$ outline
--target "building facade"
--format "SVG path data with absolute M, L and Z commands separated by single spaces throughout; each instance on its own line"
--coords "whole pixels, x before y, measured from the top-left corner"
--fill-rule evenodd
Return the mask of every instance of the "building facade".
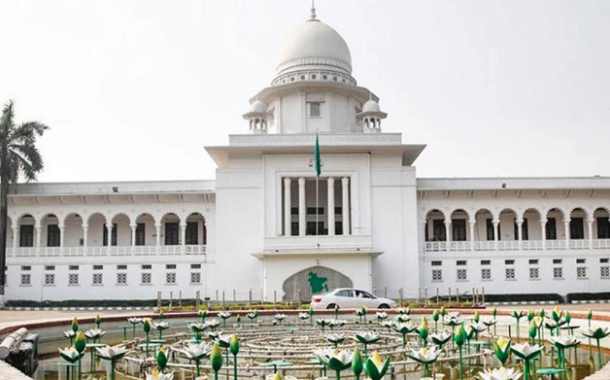
M 318 20 L 313 9 L 309 20 L 290 33 L 278 55 L 275 79 L 250 100 L 251 108 L 244 116 L 247 133 L 229 136 L 229 145 L 205 147 L 218 166 L 215 181 L 31 184 L 19 185 L 9 197 L 9 207 L 6 299 L 58 300 L 63 299 L 152 299 L 161 291 L 165 297 L 194 297 L 196 293 L 211 299 L 307 300 L 316 291 L 343 286 L 358 287 L 395 298 L 414 298 L 426 294 L 447 294 L 450 287 L 465 290 L 485 288 L 485 293 L 560 293 L 603 291 L 610 278 L 610 178 L 477 178 L 447 179 L 417 178 L 414 162 L 426 146 L 402 144 L 400 133 L 382 133 L 382 122 L 388 115 L 380 110 L 379 99 L 370 89 L 359 86 L 352 74 L 351 54 L 345 41 L 334 29 Z M 313 149 L 318 138 L 321 152 L 321 175 L 316 175 Z

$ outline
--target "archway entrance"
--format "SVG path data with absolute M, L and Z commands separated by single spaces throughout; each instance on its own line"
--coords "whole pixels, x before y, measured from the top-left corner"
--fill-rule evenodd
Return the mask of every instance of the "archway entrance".
M 317 294 L 338 288 L 348 288 L 353 287 L 353 283 L 350 278 L 335 270 L 321 266 L 314 266 L 300 271 L 292 275 L 285 280 L 283 284 L 283 290 L 285 294 L 283 298 L 284 301 L 292 301 L 296 300 L 304 302 L 309 302 L 313 294 Z

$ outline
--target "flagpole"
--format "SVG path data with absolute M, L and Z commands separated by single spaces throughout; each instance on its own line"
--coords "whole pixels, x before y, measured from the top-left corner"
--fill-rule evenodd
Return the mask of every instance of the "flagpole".
M 320 176 L 316 175 L 316 236 L 320 235 L 319 234 L 319 210 L 318 206 L 319 194 L 318 188 L 319 190 L 319 177 Z

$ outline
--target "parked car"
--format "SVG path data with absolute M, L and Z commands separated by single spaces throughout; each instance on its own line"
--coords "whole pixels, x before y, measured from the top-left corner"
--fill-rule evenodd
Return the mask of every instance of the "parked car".
M 355 309 L 364 306 L 368 308 L 372 308 L 387 309 L 396 307 L 396 302 L 390 299 L 376 297 L 376 296 L 364 290 L 348 288 L 339 288 L 328 292 L 312 296 L 311 305 L 313 309 L 334 309 L 336 304 L 343 309 Z

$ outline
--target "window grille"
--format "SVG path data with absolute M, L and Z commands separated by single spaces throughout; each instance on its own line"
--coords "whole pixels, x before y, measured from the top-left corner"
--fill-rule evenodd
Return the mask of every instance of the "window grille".
M 458 269 L 457 272 L 457 280 L 460 281 L 466 281 L 467 279 L 467 270 L 465 269 Z
M 172 272 L 168 272 L 167 274 L 166 272 L 166 283 L 169 284 L 175 284 L 176 282 L 176 273 Z
M 151 284 L 152 282 L 152 277 L 151 273 L 142 273 L 141 276 L 141 280 L 142 284 Z
M 191 283 L 193 284 L 197 284 L 201 283 L 201 273 L 197 272 L 192 272 L 190 278 L 191 276 Z
M 432 270 L 432 281 L 442 281 L 442 270 Z
M 491 269 L 487 268 L 483 268 L 485 269 L 481 269 L 481 279 L 484 280 L 491 280 Z
M 553 275 L 554 279 L 562 279 L 563 277 L 563 268 L 561 267 L 557 267 L 553 268 Z

